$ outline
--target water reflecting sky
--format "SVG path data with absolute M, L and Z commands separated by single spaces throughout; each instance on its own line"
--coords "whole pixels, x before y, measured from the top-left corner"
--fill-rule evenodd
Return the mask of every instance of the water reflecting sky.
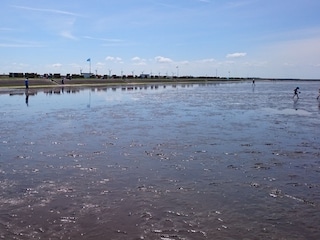
M 317 239 L 320 235 L 318 224 L 320 220 L 320 186 L 319 181 L 320 153 L 320 102 L 316 100 L 320 82 L 258 81 L 254 87 L 250 82 L 217 84 L 151 85 L 82 89 L 61 89 L 17 91 L 10 94 L 0 94 L 0 185 L 2 192 L 0 199 L 0 237 L 8 239 L 52 238 L 67 239 L 103 239 L 107 234 L 112 239 Z M 301 93 L 299 101 L 293 99 L 293 89 L 299 85 Z

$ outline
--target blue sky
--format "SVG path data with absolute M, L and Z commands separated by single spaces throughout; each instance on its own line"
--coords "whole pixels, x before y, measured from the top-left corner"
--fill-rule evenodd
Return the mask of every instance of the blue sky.
M 0 73 L 19 72 L 56 73 L 72 73 L 89 72 L 90 66 L 93 73 L 104 74 L 133 74 L 138 75 L 142 73 L 181 76 L 191 75 L 196 76 L 297 78 L 320 78 L 320 0 L 239 0 L 235 1 L 209 0 L 50 0 L 2 0 L 0 20 Z M 91 62 L 86 61 L 90 58 Z

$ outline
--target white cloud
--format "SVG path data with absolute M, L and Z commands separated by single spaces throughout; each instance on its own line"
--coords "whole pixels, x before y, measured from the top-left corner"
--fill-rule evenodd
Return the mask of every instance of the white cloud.
M 107 61 L 113 61 L 114 59 L 114 57 L 110 56 L 108 56 L 104 59 Z
M 53 66 L 51 67 L 55 68 L 59 68 L 63 65 L 59 63 L 56 63 L 51 65 Z
M 229 58 L 238 58 L 243 57 L 247 55 L 247 53 L 241 52 L 237 52 L 235 53 L 227 54 L 226 57 Z
M 141 61 L 143 60 L 139 57 L 134 57 L 130 60 L 135 61 Z
M 178 62 L 178 64 L 182 65 L 186 65 L 190 64 L 190 62 L 186 60 L 184 61 Z
M 156 62 L 161 63 L 172 63 L 173 61 L 169 58 L 164 57 L 160 56 L 156 56 L 158 57 L 155 57 Z
M 107 61 L 113 62 L 116 63 L 123 63 L 123 62 L 122 58 L 118 57 L 108 56 L 104 59 Z
M 134 65 L 141 66 L 147 65 L 146 62 L 142 61 L 140 62 L 135 62 Z
M 212 63 L 216 62 L 216 60 L 212 58 L 208 59 L 205 59 L 199 60 L 199 62 L 204 63 Z
M 143 59 L 139 57 L 134 57 L 130 60 L 132 60 L 134 65 L 140 66 L 145 65 L 147 64 L 145 59 Z

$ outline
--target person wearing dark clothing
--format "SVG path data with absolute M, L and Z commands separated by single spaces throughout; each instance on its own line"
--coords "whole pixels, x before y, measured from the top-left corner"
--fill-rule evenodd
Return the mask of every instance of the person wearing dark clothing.
M 28 77 L 27 79 L 26 77 L 25 82 L 25 88 L 28 89 L 29 87 Z
M 300 94 L 299 87 L 296 87 L 294 90 L 294 92 L 293 99 L 296 95 L 297 97 L 297 99 L 299 99 L 299 95 L 297 94 Z

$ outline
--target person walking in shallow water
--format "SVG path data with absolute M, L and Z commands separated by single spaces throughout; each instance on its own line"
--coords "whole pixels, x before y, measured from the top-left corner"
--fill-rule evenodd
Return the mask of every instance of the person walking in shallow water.
M 320 97 L 320 87 L 319 89 L 319 93 L 317 99 L 317 101 Z
M 28 89 L 29 87 L 28 76 L 25 80 L 25 88 Z
M 299 87 L 296 87 L 294 90 L 294 92 L 293 99 L 296 95 L 297 97 L 297 99 L 299 99 L 299 95 L 297 94 L 301 93 L 299 91 Z

